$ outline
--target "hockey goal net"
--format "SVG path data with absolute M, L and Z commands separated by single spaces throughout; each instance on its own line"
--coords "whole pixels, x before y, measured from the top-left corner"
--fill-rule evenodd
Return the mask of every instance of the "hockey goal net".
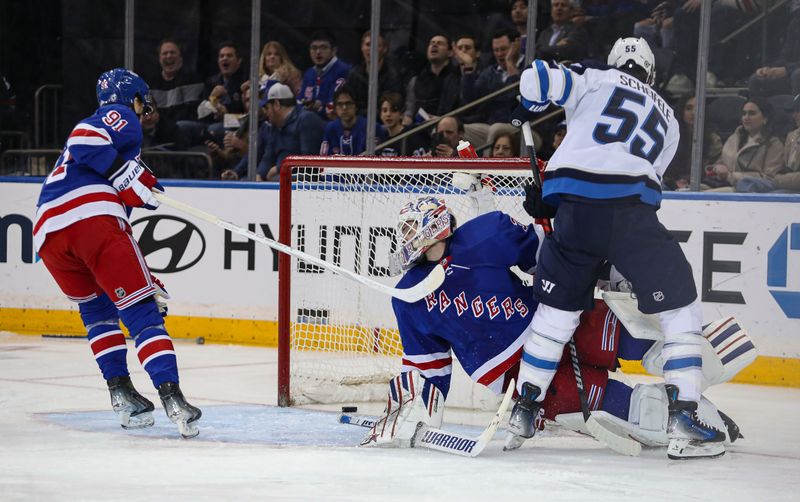
M 471 159 L 351 157 L 297 157 L 284 159 L 280 184 L 280 242 L 393 287 L 401 277 L 390 275 L 389 256 L 397 247 L 396 227 L 400 206 L 423 195 L 443 197 L 459 224 L 487 211 L 502 210 L 525 224 L 532 221 L 522 208 L 523 185 L 531 178 L 529 159 Z M 391 298 L 318 266 L 281 254 L 279 261 L 279 405 L 284 406 L 317 403 L 360 402 L 385 399 L 388 379 L 400 372 L 402 347 L 391 305 Z M 447 403 L 467 408 L 476 407 L 472 389 L 459 390 L 455 380 Z

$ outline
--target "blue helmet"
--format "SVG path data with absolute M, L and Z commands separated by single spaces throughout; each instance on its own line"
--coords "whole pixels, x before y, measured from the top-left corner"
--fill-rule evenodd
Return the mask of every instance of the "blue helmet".
M 124 68 L 116 68 L 103 73 L 97 81 L 96 90 L 98 102 L 101 107 L 110 104 L 120 104 L 132 107 L 137 94 L 144 105 L 150 105 L 149 87 L 145 81 L 135 73 Z

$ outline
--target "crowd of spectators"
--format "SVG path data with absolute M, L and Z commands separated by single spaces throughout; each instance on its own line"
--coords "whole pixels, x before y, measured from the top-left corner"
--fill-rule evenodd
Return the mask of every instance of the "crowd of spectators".
M 160 73 L 145 76 L 157 107 L 143 122 L 145 150 L 200 152 L 211 156 L 215 178 L 242 179 L 247 175 L 249 93 L 258 92 L 258 180 L 276 180 L 284 157 L 291 154 L 358 155 L 366 151 L 371 32 L 362 32 L 357 61 L 340 58 L 336 37 L 325 30 L 315 32 L 306 40 L 311 67 L 297 68 L 283 43 L 273 39 L 264 44 L 258 59 L 258 85 L 252 87 L 247 77 L 245 56 L 233 41 L 221 42 L 217 49 L 217 73 L 205 79 L 184 67 L 184 50 L 179 40 L 165 37 L 156 47 Z M 508 123 L 517 102 L 516 84 L 524 67 L 528 11 L 527 0 L 512 0 L 485 34 L 430 32 L 420 66 L 408 68 L 410 59 L 392 48 L 388 36 L 377 34 L 378 98 L 374 108 L 377 122 L 375 133 L 376 156 L 456 156 L 456 145 L 464 138 L 486 156 L 520 156 L 519 132 Z M 708 120 L 704 132 L 702 187 L 711 190 L 768 191 L 800 191 L 800 117 L 798 100 L 790 98 L 800 94 L 800 0 L 790 1 L 789 15 L 766 61 L 755 61 L 751 36 L 727 37 L 761 12 L 752 3 L 721 0 L 712 3 L 708 87 L 738 87 L 741 92 L 741 122 L 727 131 Z M 681 140 L 674 159 L 662 182 L 665 190 L 683 190 L 689 187 L 695 100 L 693 96 L 701 0 L 552 0 L 540 3 L 535 57 L 567 63 L 589 58 L 604 60 L 611 45 L 620 36 L 645 36 L 655 52 L 659 91 L 671 101 L 681 128 Z M 534 126 L 540 157 L 549 159 L 567 132 L 561 115 Z M 420 123 L 440 119 L 426 128 L 412 132 Z M 464 106 L 456 116 L 440 117 Z

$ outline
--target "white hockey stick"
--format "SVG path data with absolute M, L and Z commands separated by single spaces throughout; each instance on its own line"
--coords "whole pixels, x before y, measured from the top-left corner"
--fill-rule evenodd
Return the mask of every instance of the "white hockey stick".
M 264 244 L 276 250 L 324 268 L 380 292 L 409 303 L 413 303 L 420 300 L 434 291 L 441 285 L 445 278 L 445 272 L 442 266 L 437 264 L 427 277 L 414 286 L 406 289 L 390 287 L 313 256 L 229 222 L 211 214 L 169 197 L 160 192 L 153 190 L 154 195 L 161 203 L 184 212 L 260 243 Z
M 511 402 L 515 387 L 515 383 L 512 378 L 499 408 L 489 424 L 477 438 L 472 437 L 453 432 L 427 426 L 420 422 L 417 430 L 411 442 L 411 448 L 420 447 L 457 455 L 474 458 L 479 455 L 493 438 Z M 344 414 L 340 415 L 340 423 L 372 428 L 377 420 L 368 417 Z

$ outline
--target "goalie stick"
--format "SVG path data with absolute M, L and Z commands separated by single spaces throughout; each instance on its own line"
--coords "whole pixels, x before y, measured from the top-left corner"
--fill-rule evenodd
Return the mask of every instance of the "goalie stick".
M 154 195 L 161 203 L 201 219 L 237 234 L 247 237 L 257 242 L 267 245 L 271 248 L 307 262 L 317 265 L 377 291 L 409 303 L 413 303 L 420 300 L 434 291 L 441 285 L 445 278 L 445 272 L 442 265 L 436 265 L 429 275 L 414 286 L 409 288 L 396 288 L 384 285 L 367 277 L 360 275 L 328 262 L 256 233 L 189 205 L 171 198 L 161 192 L 153 190 Z
M 641 444 L 633 439 L 616 434 L 599 423 L 591 414 L 589 409 L 578 358 L 574 336 L 568 341 L 571 362 L 574 372 L 582 412 L 586 426 L 591 435 L 596 439 L 618 453 L 630 456 L 638 456 L 641 451 Z M 533 181 L 538 188 L 542 190 L 542 179 L 537 164 L 536 154 L 531 127 L 529 121 L 523 121 L 521 125 L 524 139 L 529 151 Z M 548 235 L 552 232 L 552 226 L 549 218 L 542 221 L 537 220 L 543 227 Z
M 488 425 L 477 438 L 428 426 L 419 421 L 417 425 L 417 430 L 411 442 L 411 448 L 420 447 L 471 458 L 477 457 L 493 438 L 511 402 L 515 388 L 515 381 L 511 379 L 499 408 Z M 375 425 L 376 420 L 372 418 L 342 413 L 339 419 L 340 423 L 370 428 Z

